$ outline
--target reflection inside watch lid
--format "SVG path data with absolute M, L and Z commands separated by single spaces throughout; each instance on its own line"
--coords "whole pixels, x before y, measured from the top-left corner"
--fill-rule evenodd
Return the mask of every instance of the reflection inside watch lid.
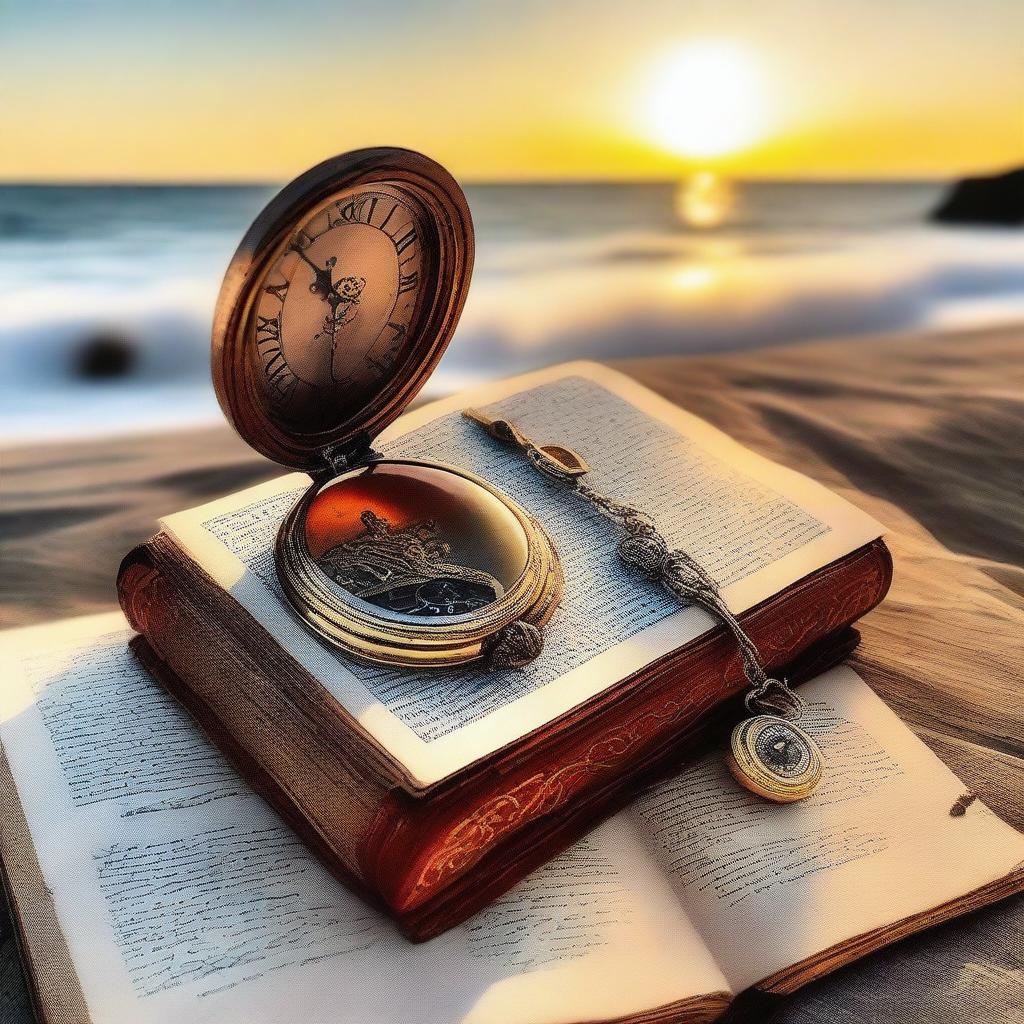
M 328 484 L 312 501 L 307 512 L 305 527 L 307 547 L 320 570 L 345 591 L 387 612 L 420 617 L 440 617 L 472 613 L 500 599 L 521 577 L 528 563 L 527 537 L 515 514 L 494 494 L 463 476 L 436 466 L 380 461 Z

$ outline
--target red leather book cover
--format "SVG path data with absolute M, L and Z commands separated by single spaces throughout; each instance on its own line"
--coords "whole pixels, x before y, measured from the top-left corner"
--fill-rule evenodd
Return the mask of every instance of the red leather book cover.
M 145 641 L 136 651 L 239 770 L 336 873 L 392 914 L 409 937 L 421 941 L 460 923 L 627 802 L 639 788 L 683 759 L 712 724 L 728 713 L 745 684 L 738 652 L 718 628 L 659 660 L 488 761 L 469 776 L 417 796 L 388 781 L 356 755 L 357 742 L 336 725 L 340 735 L 321 737 L 287 698 L 277 704 L 272 726 L 251 727 L 261 700 L 278 700 L 271 672 L 240 671 L 230 648 L 236 642 L 214 617 L 198 612 L 145 546 L 126 557 L 118 580 L 122 607 Z M 891 579 L 891 557 L 880 539 L 821 569 L 740 616 L 745 627 L 772 669 L 802 661 L 805 677 L 841 659 L 851 646 L 847 627 L 883 599 Z M 270 664 L 274 640 L 248 621 L 245 635 L 256 638 L 257 661 Z M 236 605 L 230 614 L 246 617 Z

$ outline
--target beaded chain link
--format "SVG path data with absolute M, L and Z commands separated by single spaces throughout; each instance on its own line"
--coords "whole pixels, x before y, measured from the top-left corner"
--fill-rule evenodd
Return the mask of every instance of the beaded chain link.
M 571 449 L 557 445 L 537 445 L 509 420 L 491 418 L 473 409 L 464 411 L 464 416 L 480 424 L 496 438 L 516 445 L 535 468 L 547 478 L 565 487 L 588 502 L 623 531 L 616 549 L 621 560 L 663 586 L 681 603 L 693 603 L 704 609 L 723 624 L 735 640 L 741 656 L 744 674 L 751 687 L 744 699 L 749 712 L 774 714 L 793 719 L 801 717 L 805 702 L 784 681 L 770 677 L 763 667 L 757 647 L 728 607 L 713 576 L 685 550 L 671 548 L 648 514 L 630 505 L 618 501 L 589 486 L 582 478 L 590 471 L 586 461 Z

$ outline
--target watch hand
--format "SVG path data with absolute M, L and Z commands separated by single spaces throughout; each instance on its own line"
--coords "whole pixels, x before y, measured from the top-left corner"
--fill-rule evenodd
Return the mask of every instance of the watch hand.
M 332 270 L 336 263 L 336 257 L 332 256 L 327 261 L 326 266 L 322 268 L 312 261 L 306 254 L 304 250 L 297 246 L 293 246 L 293 249 L 299 256 L 313 271 L 314 279 L 310 286 L 310 291 L 321 296 L 332 306 L 332 312 L 342 300 L 335 289 L 332 276 Z
M 335 354 L 337 345 L 336 338 L 336 330 L 349 321 L 359 303 L 362 292 L 365 285 L 365 278 L 352 276 L 348 276 L 340 279 L 332 289 L 332 296 L 327 299 L 331 306 L 330 321 L 330 332 L 332 379 L 339 383 L 333 372 Z M 339 287 L 343 287 L 344 291 L 339 291 Z
M 331 293 L 327 298 L 330 308 L 330 313 L 326 319 L 329 323 L 330 335 L 330 358 L 329 367 L 331 380 L 337 385 L 338 380 L 335 374 L 336 334 L 338 323 L 338 310 L 342 299 L 331 284 Z
M 332 272 L 337 262 L 337 256 L 331 256 L 322 268 L 309 258 L 301 247 L 293 246 L 294 251 L 313 271 L 313 281 L 310 285 L 310 292 L 320 295 L 329 305 L 331 313 L 325 318 L 323 334 L 329 330 L 329 338 L 331 353 L 331 379 L 335 380 L 333 369 L 336 340 L 336 332 L 338 325 L 338 309 L 346 300 L 337 290 L 334 284 Z

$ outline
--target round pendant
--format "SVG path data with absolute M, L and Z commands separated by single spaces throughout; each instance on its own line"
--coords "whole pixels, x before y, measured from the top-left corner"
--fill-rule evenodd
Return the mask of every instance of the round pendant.
M 740 722 L 732 732 L 730 752 L 727 756 L 727 762 L 732 773 L 741 785 L 768 800 L 784 803 L 803 799 L 813 792 L 821 778 L 823 767 L 821 752 L 816 743 L 805 731 L 786 719 L 772 715 L 759 715 Z

